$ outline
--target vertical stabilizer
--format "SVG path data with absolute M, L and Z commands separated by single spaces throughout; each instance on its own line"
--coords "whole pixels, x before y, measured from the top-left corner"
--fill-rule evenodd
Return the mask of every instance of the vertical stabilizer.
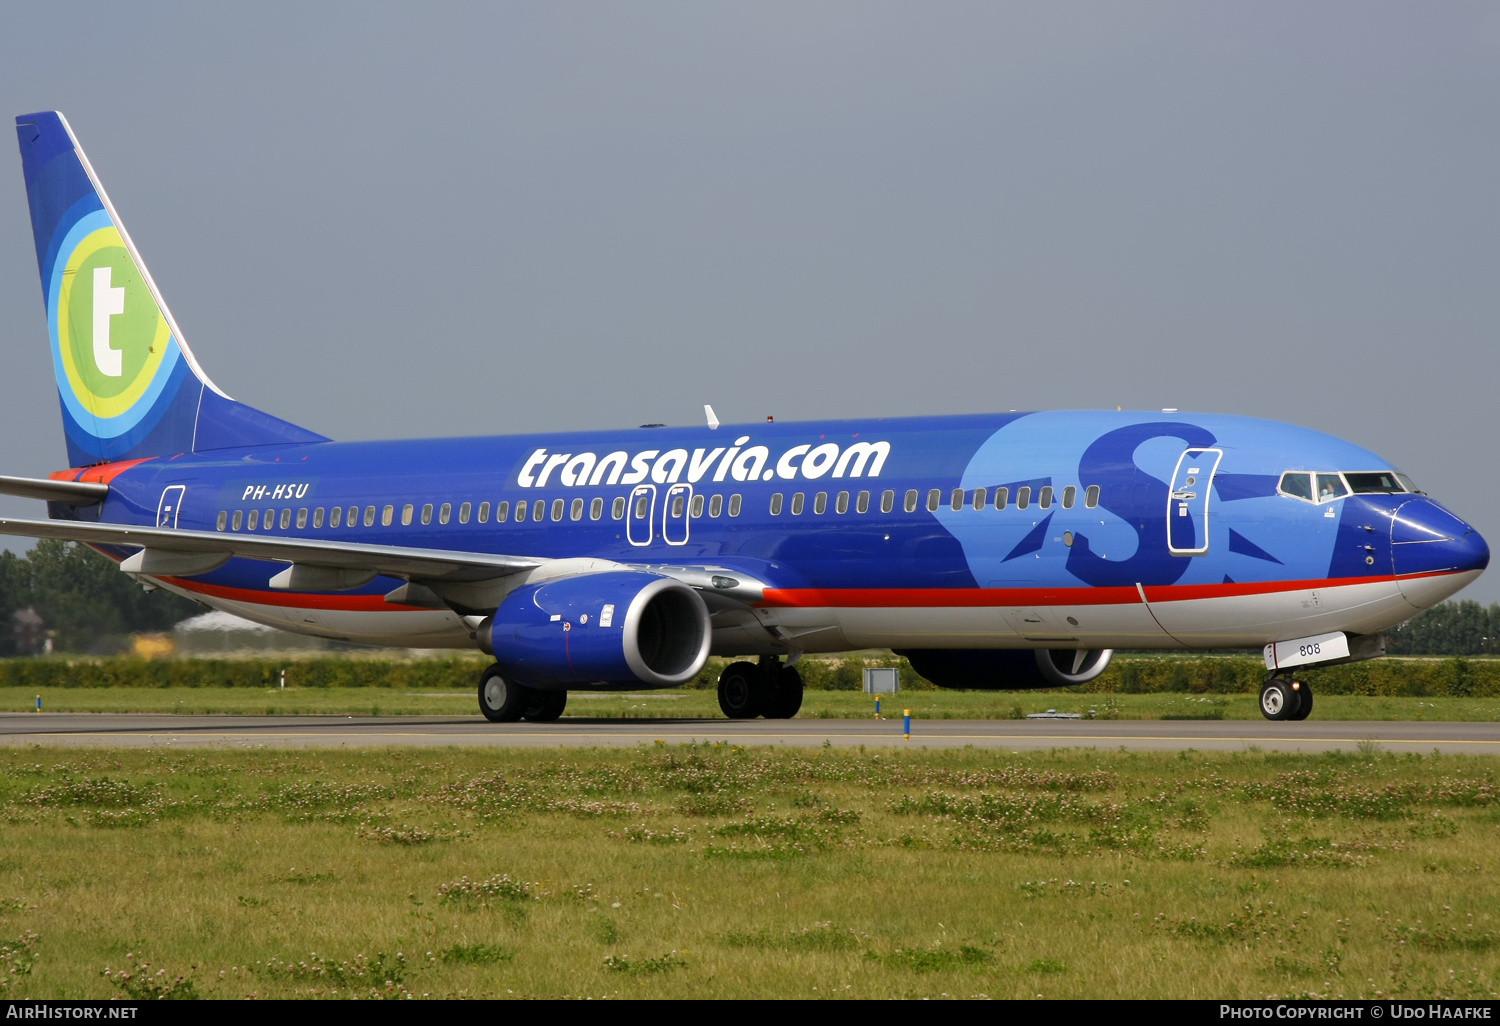
M 223 448 L 326 441 L 324 437 L 235 402 L 214 386 L 195 360 L 162 297 L 65 119 L 56 111 L 18 116 L 17 128 L 70 462 L 71 466 Z

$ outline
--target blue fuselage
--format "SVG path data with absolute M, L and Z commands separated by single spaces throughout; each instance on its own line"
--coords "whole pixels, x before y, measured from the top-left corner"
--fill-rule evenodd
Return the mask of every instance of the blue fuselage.
M 277 446 L 148 460 L 115 475 L 100 519 L 116 522 L 550 558 L 589 557 L 633 564 L 709 564 L 738 570 L 769 584 L 772 604 L 880 607 L 1025 604 L 1048 592 L 1085 604 L 1125 591 L 1154 600 L 1227 598 L 1286 587 L 1329 587 L 1471 573 L 1487 565 L 1488 549 L 1479 535 L 1426 496 L 1406 491 L 1299 497 L 1277 489 L 1285 472 L 1367 474 L 1395 469 L 1371 452 L 1322 433 L 1262 420 L 1218 415 L 1083 411 L 688 428 L 650 428 L 616 432 Z M 247 599 L 270 595 L 268 563 L 238 558 L 215 572 L 177 583 L 202 596 Z M 352 592 L 298 597 L 306 605 L 375 609 L 401 581 L 379 578 Z

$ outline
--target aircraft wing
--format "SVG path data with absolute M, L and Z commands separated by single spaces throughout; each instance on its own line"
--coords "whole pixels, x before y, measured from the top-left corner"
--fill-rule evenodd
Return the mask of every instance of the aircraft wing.
M 749 574 L 723 567 L 616 563 L 605 560 L 558 560 L 497 554 L 187 530 L 64 520 L 0 519 L 0 535 L 61 539 L 97 545 L 132 546 L 142 550 L 123 561 L 121 570 L 151 576 L 190 577 L 216 569 L 235 557 L 291 564 L 290 569 L 273 579 L 270 587 L 314 591 L 335 591 L 361 586 L 378 574 L 428 586 L 452 606 L 491 611 L 498 600 L 490 594 L 497 579 L 552 564 L 563 572 L 595 572 L 607 569 L 631 569 L 672 577 L 698 590 L 713 611 L 748 608 L 761 600 L 767 585 Z M 392 594 L 392 601 L 420 603 L 421 588 L 412 594 L 405 586 Z
M 63 520 L 0 519 L 0 535 L 62 539 L 98 545 L 137 546 L 160 557 L 142 562 L 139 572 L 192 577 L 194 564 L 204 568 L 194 571 L 202 574 L 235 557 L 298 564 L 304 566 L 354 572 L 364 571 L 406 579 L 461 582 L 492 579 L 540 567 L 547 560 L 494 554 L 280 537 L 269 537 Z M 173 562 L 182 569 L 172 571 Z

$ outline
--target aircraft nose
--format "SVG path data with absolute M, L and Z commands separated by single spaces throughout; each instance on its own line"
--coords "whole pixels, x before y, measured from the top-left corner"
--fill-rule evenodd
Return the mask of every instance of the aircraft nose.
M 1421 574 L 1481 571 L 1487 567 L 1490 553 L 1487 543 L 1476 530 L 1432 500 L 1423 497 L 1408 501 L 1397 509 L 1392 520 L 1391 542 L 1393 570 L 1398 577 Z

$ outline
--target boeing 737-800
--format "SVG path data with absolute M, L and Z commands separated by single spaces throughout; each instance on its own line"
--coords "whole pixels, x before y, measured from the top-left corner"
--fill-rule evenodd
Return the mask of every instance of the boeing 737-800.
M 0 534 L 78 540 L 109 556 L 140 582 L 285 630 L 374 645 L 479 648 L 495 658 L 478 682 L 480 711 L 493 721 L 557 719 L 571 689 L 667 688 L 695 678 L 710 655 L 741 656 L 719 679 L 719 702 L 729 717 L 791 717 L 803 700 L 795 662 L 802 654 L 891 647 L 938 686 L 965 688 L 1067 687 L 1100 674 L 1115 648 L 1175 650 L 1263 646 L 1269 673 L 1260 706 L 1270 719 L 1305 718 L 1313 697 L 1293 668 L 1381 655 L 1381 632 L 1457 592 L 1485 569 L 1490 554 L 1481 536 L 1374 453 L 1329 435 L 1270 421 L 1228 415 L 1106 410 L 724 425 L 610 431 L 380 442 L 336 442 L 230 399 L 201 369 L 65 119 L 52 111 L 16 119 L 70 468 L 44 479 L 0 478 L 0 491 L 46 500 L 49 519 L 0 521 Z

